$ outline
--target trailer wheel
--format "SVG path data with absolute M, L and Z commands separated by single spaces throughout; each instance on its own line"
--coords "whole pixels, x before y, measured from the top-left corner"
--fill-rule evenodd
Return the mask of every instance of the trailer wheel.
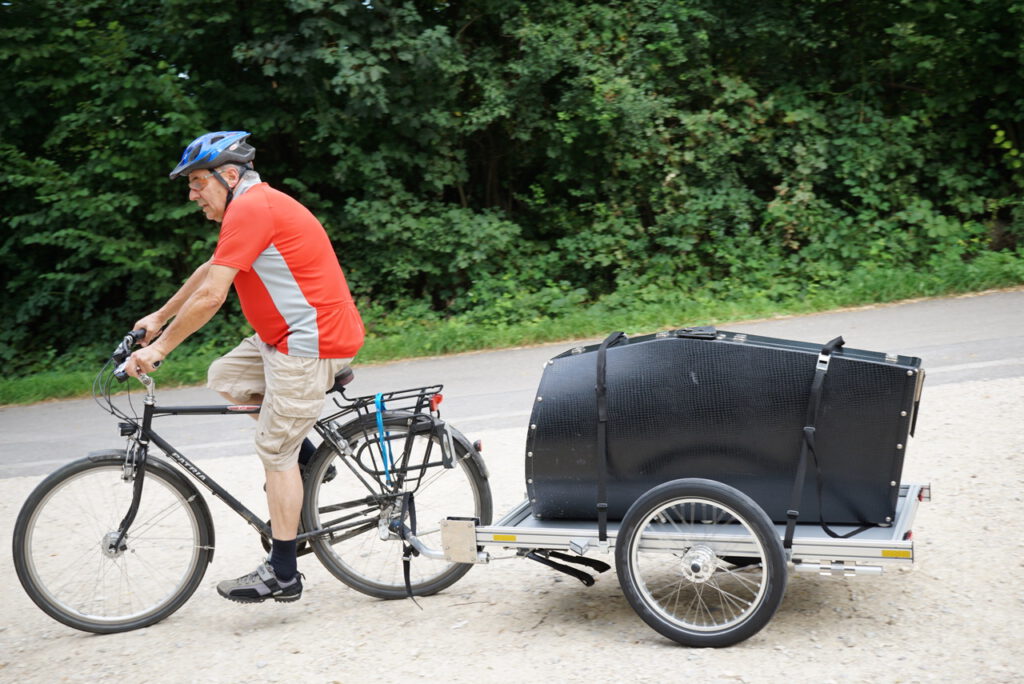
M 731 486 L 705 479 L 679 479 L 650 489 L 631 506 L 618 529 L 615 552 L 617 574 L 625 596 L 638 615 L 657 632 L 683 645 L 698 647 L 724 647 L 743 641 L 765 627 L 782 601 L 788 573 L 781 543 L 769 518 L 751 498 Z

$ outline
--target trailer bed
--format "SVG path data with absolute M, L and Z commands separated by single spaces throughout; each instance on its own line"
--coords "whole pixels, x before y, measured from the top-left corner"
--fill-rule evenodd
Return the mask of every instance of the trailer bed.
M 872 527 L 847 538 L 834 538 L 828 535 L 817 522 L 799 522 L 796 527 L 790 559 L 796 571 L 846 575 L 881 572 L 884 566 L 912 566 L 914 558 L 912 527 L 919 503 L 930 499 L 930 484 L 902 484 L 900 490 L 894 521 L 889 525 Z M 599 543 L 597 525 L 595 520 L 548 520 L 535 518 L 529 500 L 525 500 L 493 525 L 475 527 L 476 543 L 480 547 L 498 546 L 509 549 L 536 549 L 566 551 L 582 555 L 595 550 L 601 553 L 614 548 L 619 526 L 619 522 L 609 521 L 607 530 L 608 542 L 605 548 Z M 720 542 L 728 542 L 731 535 L 728 526 L 715 525 L 711 539 Z M 856 530 L 854 526 L 831 526 L 840 535 Z M 785 533 L 785 524 L 775 524 L 778 535 L 781 540 Z M 666 541 L 671 539 L 673 531 L 666 529 L 664 534 Z M 742 549 L 737 548 L 737 555 L 743 555 Z

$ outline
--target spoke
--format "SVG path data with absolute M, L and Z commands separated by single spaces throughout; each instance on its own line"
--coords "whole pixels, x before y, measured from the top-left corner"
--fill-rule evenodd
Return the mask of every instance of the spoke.
M 159 578 L 173 583 L 173 588 L 176 589 L 182 585 L 184 576 L 186 577 L 191 566 L 191 562 L 185 563 L 180 576 L 170 574 L 165 566 L 158 565 L 149 561 L 149 560 L 136 554 L 132 558 L 137 564 L 148 570 L 155 576 Z M 125 578 L 128 579 L 127 568 L 125 568 Z
M 762 585 L 762 581 L 756 581 L 745 576 L 744 574 L 733 569 L 720 568 L 720 571 L 725 574 L 734 579 L 741 584 L 743 584 L 749 588 L 756 589 Z
M 681 599 L 685 581 L 681 580 L 676 583 L 676 587 L 674 593 L 673 591 L 674 597 L 672 612 L 673 615 L 678 614 L 678 607 L 680 599 Z
M 702 608 L 702 613 L 709 616 L 703 624 L 708 625 L 715 625 L 715 616 L 712 612 L 710 607 L 708 607 L 708 603 L 703 595 L 707 589 L 708 585 L 698 585 L 695 587 L 699 603 L 699 607 Z
M 83 551 L 76 557 L 71 559 L 65 564 L 63 569 L 58 570 L 52 580 L 45 580 L 48 585 L 51 581 L 57 584 L 54 588 L 51 593 L 58 594 L 68 586 L 70 582 L 76 579 L 80 579 L 81 568 L 85 566 L 89 556 L 96 554 L 102 562 L 103 555 L 100 551 L 98 542 L 95 548 L 88 548 Z M 43 573 L 37 566 L 37 572 L 41 575 L 43 574 L 50 575 L 50 572 Z M 63 578 L 67 575 L 67 579 Z
M 691 587 L 693 590 L 693 594 L 688 606 L 687 606 L 683 615 L 688 616 L 692 615 L 697 608 L 699 608 L 700 597 L 699 592 L 696 587 Z M 680 615 L 676 611 L 673 615 Z M 693 621 L 686 617 L 687 621 Z
M 662 591 L 674 586 L 678 587 L 685 583 L 690 583 L 685 578 L 679 577 L 667 581 L 666 583 L 652 589 L 649 589 L 649 593 L 653 596 Z
M 163 508 L 152 512 L 146 520 L 133 522 L 131 529 L 136 535 L 141 536 L 147 531 L 169 516 L 173 512 L 177 510 L 181 510 L 181 502 L 177 500 L 172 500 Z M 141 523 L 141 526 L 137 528 L 135 526 Z
M 709 580 L 709 585 L 724 599 L 723 603 L 732 603 L 738 606 L 745 606 L 749 608 L 754 603 L 751 601 L 743 598 L 721 587 L 716 577 Z

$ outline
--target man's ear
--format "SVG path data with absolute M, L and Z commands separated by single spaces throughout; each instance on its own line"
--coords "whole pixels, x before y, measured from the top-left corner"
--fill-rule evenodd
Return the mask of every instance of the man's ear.
M 228 184 L 229 186 L 233 187 L 240 177 L 239 169 L 235 166 L 231 165 L 226 165 L 217 170 Z

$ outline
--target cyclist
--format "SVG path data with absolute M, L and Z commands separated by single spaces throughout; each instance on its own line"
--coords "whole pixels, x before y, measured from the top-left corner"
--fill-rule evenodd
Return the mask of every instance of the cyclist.
M 302 597 L 302 575 L 297 571 L 296 540 L 303 493 L 299 462 L 312 456 L 313 444 L 305 438 L 322 410 L 325 393 L 362 346 L 365 330 L 328 236 L 316 218 L 296 200 L 262 182 L 252 163 L 255 153 L 246 131 L 223 131 L 204 134 L 188 145 L 169 178 L 188 177 L 189 196 L 211 220 L 220 223 L 219 240 L 211 258 L 199 267 L 161 308 L 138 321 L 134 328 L 146 330 L 142 348 L 134 352 L 126 368 L 131 376 L 151 372 L 173 349 L 212 318 L 224 302 L 233 283 L 245 316 L 256 332 L 210 366 L 207 385 L 237 404 L 262 403 L 254 445 L 266 471 L 266 489 L 273 535 L 271 556 L 253 572 L 217 585 L 220 595 L 238 602 L 293 601 Z

